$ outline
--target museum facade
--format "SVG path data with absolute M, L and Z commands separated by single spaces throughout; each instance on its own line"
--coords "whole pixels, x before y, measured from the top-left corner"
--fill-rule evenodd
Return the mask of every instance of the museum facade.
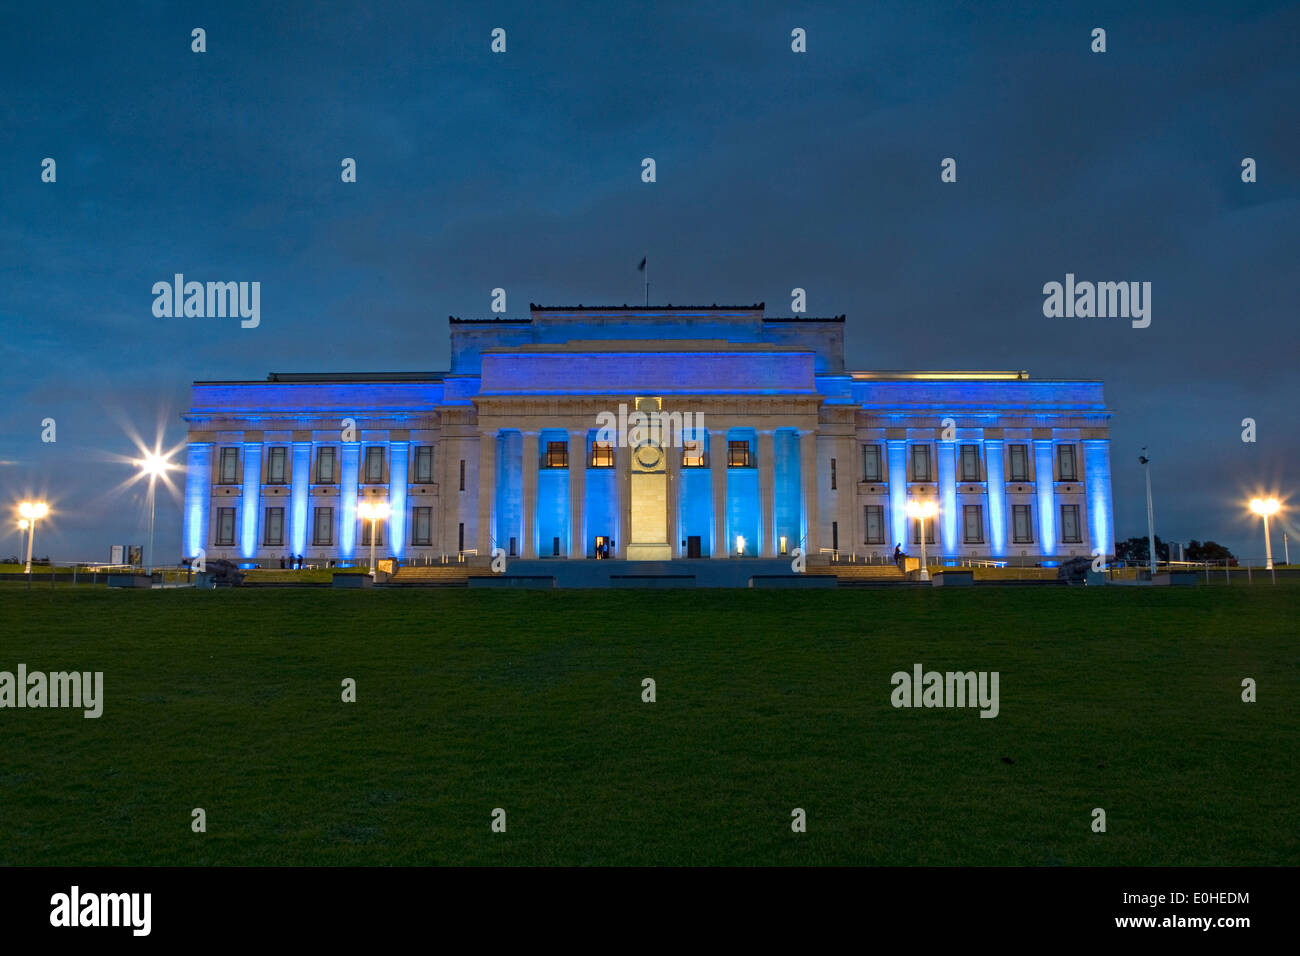
M 264 381 L 195 381 L 189 410 L 183 553 L 273 566 L 283 556 L 346 564 L 368 560 L 372 531 L 377 555 L 409 562 L 462 560 L 486 563 L 493 553 L 527 559 L 739 559 L 804 554 L 810 562 L 888 559 L 896 547 L 919 555 L 923 532 L 928 553 L 949 562 L 978 558 L 1042 564 L 1113 550 L 1108 411 L 1099 381 L 1032 381 L 1025 372 L 854 372 L 844 368 L 844 317 L 768 317 L 761 304 L 743 307 L 531 307 L 528 318 L 450 319 L 450 370 L 439 373 L 273 373 Z M 908 502 L 930 505 L 934 518 L 911 518 Z

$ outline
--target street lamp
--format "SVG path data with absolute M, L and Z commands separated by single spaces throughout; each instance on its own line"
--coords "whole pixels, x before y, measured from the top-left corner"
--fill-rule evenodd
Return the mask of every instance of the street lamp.
M 1280 509 L 1280 505 L 1276 498 L 1263 499 L 1255 498 L 1249 502 L 1250 509 L 1255 513 L 1261 515 L 1263 519 L 1266 544 L 1266 570 L 1273 570 L 1273 563 L 1271 549 L 1271 544 L 1268 521 L 1269 516 L 1277 513 Z
M 28 541 L 24 574 L 31 574 L 32 553 L 35 525 L 37 520 L 46 516 L 50 510 L 45 502 L 22 502 L 19 507 L 19 513 L 25 521 L 20 522 L 20 527 L 28 529 Z
M 153 572 L 155 508 L 155 488 L 157 479 L 165 474 L 172 466 L 172 462 L 164 456 L 154 453 L 149 453 L 143 458 L 134 462 L 149 479 L 150 522 L 149 552 L 147 561 L 149 574 Z
M 358 512 L 362 518 L 371 521 L 370 564 L 370 578 L 376 579 L 375 551 L 377 534 L 376 530 L 378 521 L 386 519 L 389 514 L 389 505 L 385 502 L 374 503 L 363 501 L 358 505 Z
M 927 562 L 926 545 L 925 520 L 934 517 L 939 511 L 934 501 L 911 499 L 907 503 L 906 510 L 908 515 L 919 521 L 919 535 L 921 546 L 921 558 L 920 581 L 930 581 Z
M 1146 496 L 1150 570 L 1153 577 L 1157 570 L 1157 556 L 1154 532 L 1151 484 L 1149 466 L 1150 460 L 1146 455 L 1146 445 L 1142 449 L 1143 454 L 1139 456 L 1140 463 L 1144 466 L 1146 483 Z

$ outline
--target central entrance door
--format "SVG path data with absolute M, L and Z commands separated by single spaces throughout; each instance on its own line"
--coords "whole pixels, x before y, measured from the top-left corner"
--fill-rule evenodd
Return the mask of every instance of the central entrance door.
M 661 404 L 659 398 L 636 398 L 636 411 L 642 416 L 632 423 L 627 440 L 631 447 L 630 464 L 630 534 L 625 556 L 630 560 L 671 560 L 672 552 L 668 537 L 668 478 L 659 417 Z

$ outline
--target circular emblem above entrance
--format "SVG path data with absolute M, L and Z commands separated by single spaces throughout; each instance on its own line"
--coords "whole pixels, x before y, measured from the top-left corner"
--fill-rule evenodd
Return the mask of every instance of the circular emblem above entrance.
M 636 447 L 633 452 L 636 462 L 643 468 L 652 468 L 658 466 L 663 460 L 663 450 L 659 445 L 648 443 Z

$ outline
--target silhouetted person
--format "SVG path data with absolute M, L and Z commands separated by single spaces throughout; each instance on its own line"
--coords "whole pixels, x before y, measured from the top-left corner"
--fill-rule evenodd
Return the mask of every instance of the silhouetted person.
M 901 564 L 901 560 L 905 556 L 901 548 L 901 543 L 896 544 L 893 555 L 894 564 L 898 565 Z

